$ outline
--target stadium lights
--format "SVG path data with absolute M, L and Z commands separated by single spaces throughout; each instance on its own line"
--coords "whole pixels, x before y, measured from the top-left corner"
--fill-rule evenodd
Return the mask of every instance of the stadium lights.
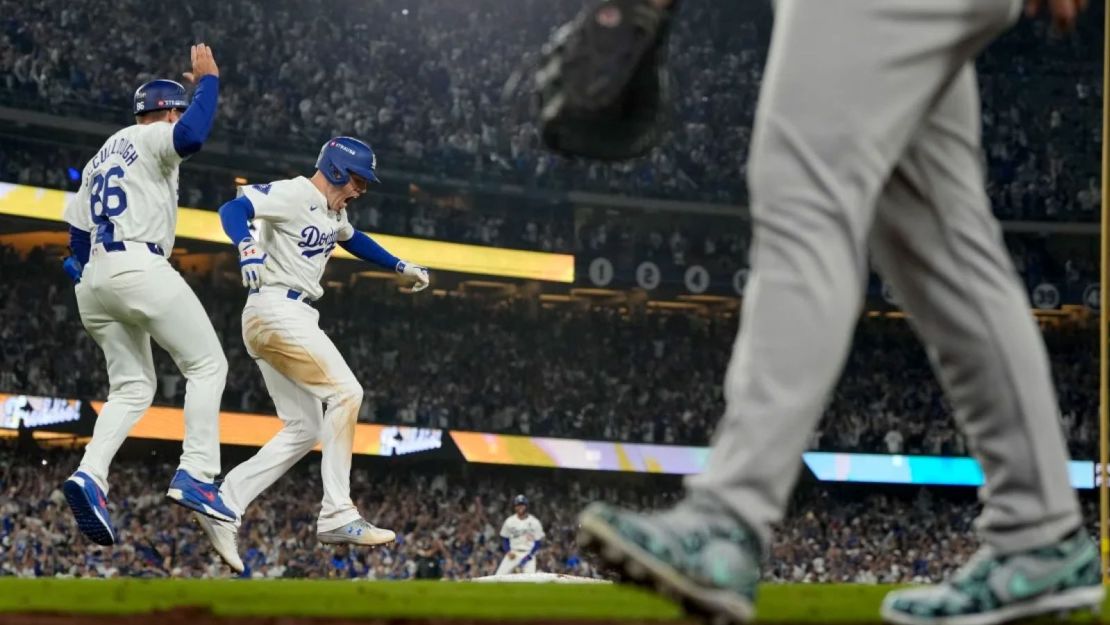
M 649 301 L 645 304 L 650 308 L 663 309 L 688 310 L 704 310 L 704 304 L 700 304 L 686 301 L 677 301 L 655 300 L 653 301 Z
M 599 297 L 610 297 L 618 295 L 623 295 L 623 292 L 618 290 L 597 288 L 574 288 L 570 291 L 572 296 Z
M 682 294 L 677 296 L 677 299 L 686 301 L 706 303 L 708 304 L 719 303 L 737 304 L 740 300 L 736 297 L 716 295 L 708 295 L 702 294 L 698 295 Z
M 469 280 L 459 283 L 460 291 L 464 292 L 470 289 L 483 289 L 502 290 L 508 292 L 515 291 L 516 285 L 509 283 L 496 281 L 478 280 Z

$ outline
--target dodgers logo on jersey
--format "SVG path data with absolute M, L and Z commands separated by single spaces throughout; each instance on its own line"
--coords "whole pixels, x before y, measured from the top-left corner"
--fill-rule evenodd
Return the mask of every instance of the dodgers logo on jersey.
M 315 226 L 305 226 L 300 233 L 301 239 L 298 243 L 298 247 L 303 248 L 301 254 L 308 259 L 323 252 L 326 256 L 330 256 L 336 245 L 338 230 L 332 230 L 330 233 L 324 234 Z

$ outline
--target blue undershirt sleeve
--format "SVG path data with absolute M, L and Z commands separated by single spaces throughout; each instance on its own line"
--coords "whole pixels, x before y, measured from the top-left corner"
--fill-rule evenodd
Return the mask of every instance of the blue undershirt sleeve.
M 387 251 L 364 232 L 356 231 L 350 240 L 339 242 L 339 245 L 356 257 L 386 269 L 395 270 L 400 260 Z
M 183 159 L 200 151 L 211 130 L 217 107 L 219 84 L 218 76 L 206 75 L 200 79 L 191 103 L 185 112 L 173 127 L 173 142 L 175 150 Z
M 223 229 L 233 243 L 237 245 L 244 239 L 251 237 L 249 229 L 249 220 L 254 218 L 254 208 L 250 200 L 243 195 L 222 205 L 218 211 Z
M 91 246 L 91 242 L 90 233 L 70 225 L 69 231 L 70 241 L 69 245 L 73 255 L 84 265 L 88 263 Z

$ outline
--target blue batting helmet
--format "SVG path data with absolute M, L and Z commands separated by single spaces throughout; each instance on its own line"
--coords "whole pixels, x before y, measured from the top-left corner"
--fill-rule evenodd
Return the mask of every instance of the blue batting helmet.
M 349 181 L 351 173 L 360 176 L 370 182 L 380 182 L 376 175 L 376 157 L 371 147 L 366 143 L 351 137 L 336 137 L 325 143 L 320 152 L 316 164 L 316 168 L 323 173 L 326 179 L 334 185 L 344 185 Z
M 520 494 L 513 498 L 513 506 L 519 505 L 523 505 L 528 506 L 528 500 L 526 496 L 522 494 Z
M 168 79 L 156 79 L 143 84 L 134 93 L 133 115 L 140 115 L 155 111 L 173 109 L 186 109 L 189 104 L 188 96 L 185 87 L 179 83 Z

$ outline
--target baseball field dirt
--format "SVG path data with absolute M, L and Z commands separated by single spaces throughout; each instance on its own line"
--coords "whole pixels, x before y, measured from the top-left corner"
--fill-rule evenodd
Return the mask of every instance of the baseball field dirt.
M 0 578 L 0 623 L 16 625 L 340 625 L 349 623 L 403 625 L 460 625 L 521 620 L 544 625 L 575 625 L 581 623 L 676 623 L 686 619 L 673 603 L 637 589 L 612 585 L 597 585 L 391 581 L 187 579 L 26 579 Z M 783 585 L 762 586 L 758 606 L 758 621 L 780 623 L 878 623 L 878 605 L 890 586 L 827 584 Z M 1070 619 L 1075 622 L 1094 622 L 1092 615 L 1077 615 Z

